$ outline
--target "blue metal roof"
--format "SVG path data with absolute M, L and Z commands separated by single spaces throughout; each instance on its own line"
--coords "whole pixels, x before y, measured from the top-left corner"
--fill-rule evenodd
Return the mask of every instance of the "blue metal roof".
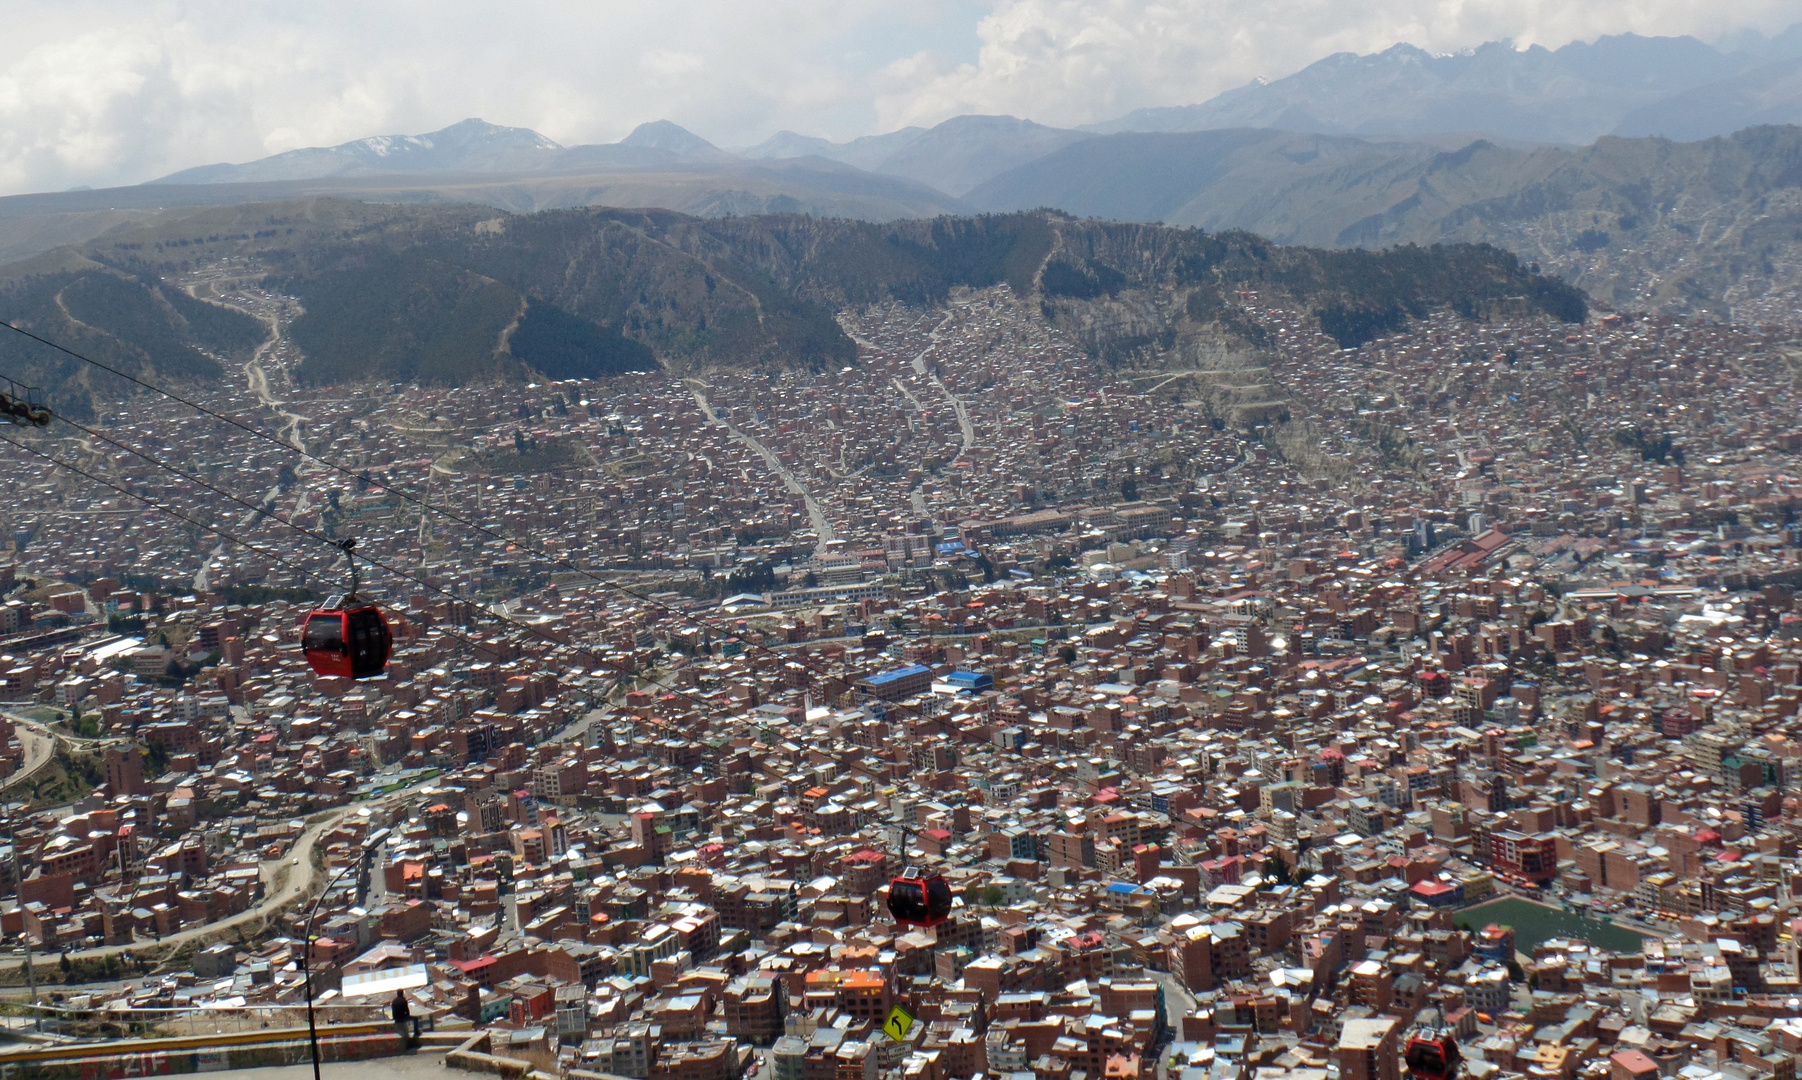
M 955 671 L 946 676 L 945 682 L 950 684 L 974 687 L 984 687 L 993 685 L 993 678 L 984 672 Z
M 914 664 L 872 676 L 867 680 L 870 685 L 881 685 L 904 678 L 921 674 L 929 673 L 929 669 L 922 665 Z

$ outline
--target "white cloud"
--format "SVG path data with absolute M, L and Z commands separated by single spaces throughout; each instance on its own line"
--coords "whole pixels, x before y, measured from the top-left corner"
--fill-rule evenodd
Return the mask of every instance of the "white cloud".
M 1697 0 L 1025 0 L 668 0 L 652 5 L 615 0 L 519 0 L 502 6 L 461 0 L 313 0 L 301 5 L 248 0 L 11 0 L 7 52 L 0 56 L 0 193 L 137 182 L 181 168 L 380 134 L 426 132 L 469 116 L 534 128 L 564 143 L 615 140 L 644 120 L 668 117 L 718 142 L 741 145 L 783 127 L 840 138 L 972 112 L 1010 113 L 1060 125 L 1104 118 L 1144 105 L 1192 103 L 1258 75 L 1281 76 L 1337 50 L 1373 51 L 1403 40 L 1444 52 L 1501 37 L 1553 45 L 1606 32 L 1691 33 L 1710 38 L 1747 25 L 1771 29 L 1802 19 L 1802 0 L 1739 0 L 1729 13 Z

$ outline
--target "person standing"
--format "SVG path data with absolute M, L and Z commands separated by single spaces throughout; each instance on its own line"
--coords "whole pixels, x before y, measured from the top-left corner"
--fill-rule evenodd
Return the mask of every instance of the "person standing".
M 414 1042 L 411 1035 L 409 1022 L 411 1018 L 410 1008 L 403 991 L 397 991 L 391 1004 L 391 1014 L 397 1033 L 401 1038 L 406 1046 L 411 1047 Z

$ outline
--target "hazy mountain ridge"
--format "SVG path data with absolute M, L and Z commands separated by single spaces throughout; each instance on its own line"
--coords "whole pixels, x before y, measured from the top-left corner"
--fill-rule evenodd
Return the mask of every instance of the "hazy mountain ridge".
M 1466 131 L 1528 142 L 1587 144 L 1606 134 L 1653 135 L 1696 140 L 1762 123 L 1787 122 L 1802 116 L 1802 88 L 1778 77 L 1802 59 L 1802 33 L 1795 27 L 1773 38 L 1743 39 L 1736 48 L 1722 49 L 1688 37 L 1605 36 L 1594 42 L 1574 42 L 1553 51 L 1537 45 L 1517 50 L 1509 42 L 1490 42 L 1464 53 L 1438 56 L 1404 43 L 1374 54 L 1337 53 L 1283 78 L 1255 81 L 1196 105 L 1148 108 L 1081 129 L 1102 135 L 1133 131 L 1182 132 L 1248 127 L 1326 134 L 1410 136 Z
M 1477 317 L 1501 304 L 1580 320 L 1585 302 L 1577 290 L 1529 272 L 1511 255 L 1483 244 L 1376 252 L 1330 252 L 1278 246 L 1244 232 L 1218 235 L 1142 224 L 1110 224 L 1039 212 L 879 224 L 788 215 L 707 219 L 659 211 L 567 210 L 501 218 L 480 207 L 397 207 L 316 200 L 297 203 L 223 208 L 87 246 L 75 268 L 15 277 L 0 287 L 2 313 L 58 339 L 97 341 L 57 307 L 56 297 L 89 290 L 101 297 L 91 316 L 116 354 L 163 378 L 216 379 L 218 367 L 182 370 L 180 358 L 240 352 L 261 338 L 261 324 L 216 326 L 143 312 L 168 308 L 162 277 L 227 256 L 249 257 L 306 310 L 288 331 L 304 356 L 296 377 L 318 383 L 394 380 L 458 384 L 533 377 L 594 377 L 658 367 L 685 374 L 724 367 L 827 367 L 855 362 L 856 350 L 835 319 L 845 306 L 892 300 L 928 305 L 943 302 L 954 288 L 1006 285 L 1076 333 L 1102 361 L 1184 365 L 1210 349 L 1255 349 L 1263 332 L 1233 299 L 1239 287 L 1272 291 L 1318 311 L 1329 332 L 1353 342 L 1440 307 Z M 56 394 L 82 394 L 78 367 L 41 369 Z
M 430 134 L 373 136 L 334 146 L 297 149 L 243 164 L 216 164 L 187 169 L 150 182 L 157 184 L 201 184 L 318 179 L 325 177 L 380 173 L 398 174 L 524 172 L 547 168 L 565 151 L 562 146 L 530 129 L 494 125 L 473 117 Z
M 217 357 L 244 359 L 269 335 L 266 327 L 252 316 L 202 301 L 152 279 L 99 268 L 88 270 L 37 275 L 10 282 L 0 293 L 6 319 L 132 376 L 179 381 L 213 380 L 224 374 Z M 135 390 L 126 381 L 24 337 L 8 333 L 0 338 L 0 364 L 13 379 L 44 388 L 55 407 L 80 417 L 93 416 L 95 400 L 124 398 Z
M 1693 141 L 1740 130 L 1748 126 L 1802 123 L 1802 65 L 1792 59 L 1765 64 L 1737 76 L 1696 88 L 1691 91 L 1628 112 L 1613 132 L 1623 136 L 1659 135 L 1680 141 Z
M 1089 137 L 1085 133 L 1049 127 L 1009 116 L 957 116 L 930 129 L 910 128 L 840 144 L 787 131 L 735 155 L 665 119 L 642 124 L 618 143 L 564 147 L 528 129 L 499 127 L 473 118 L 429 134 L 379 136 L 330 147 L 297 150 L 242 164 L 205 165 L 156 180 L 151 184 L 203 184 L 355 178 L 383 175 L 450 176 L 466 174 L 568 174 L 602 170 L 651 170 L 678 166 L 753 167 L 796 158 L 823 158 L 854 170 L 913 181 L 955 197 L 993 175 Z
M 790 131 L 783 131 L 756 145 L 741 151 L 747 159 L 758 160 L 813 156 L 822 157 L 869 171 L 877 171 L 882 163 L 929 129 L 910 126 L 886 134 L 863 136 L 841 144 L 820 137 L 803 135 Z
M 1698 139 L 1760 124 L 1802 121 L 1802 24 L 1774 37 L 1743 35 L 1720 47 L 1686 37 L 1608 36 L 1551 50 L 1495 41 L 1455 55 L 1434 55 L 1406 43 L 1370 55 L 1334 54 L 1280 79 L 1254 82 L 1195 105 L 1143 109 L 1074 131 L 1007 116 L 959 115 L 930 128 L 911 127 L 840 143 L 787 130 L 734 154 L 667 120 L 650 121 L 616 143 L 564 147 L 528 129 L 503 127 L 471 119 L 422 136 L 390 135 L 294 151 L 238 165 L 208 165 L 163 177 L 157 185 L 439 176 L 429 187 L 455 177 L 506 175 L 525 185 L 525 177 L 739 169 L 782 161 L 824 159 L 870 174 L 906 179 L 951 197 L 941 209 L 957 209 L 954 200 L 1007 172 L 1099 135 L 1260 128 L 1308 133 L 1419 139 L 1463 132 L 1501 142 L 1587 144 L 1608 133 Z M 719 200 L 720 211 L 677 191 L 656 204 L 705 213 L 796 209 L 768 204 L 738 210 L 734 199 Z
M 1617 307 L 1725 312 L 1733 304 L 1742 318 L 1768 318 L 1802 291 L 1802 248 L 1793 205 L 1802 199 L 1802 127 L 1766 127 L 1695 143 L 1604 138 L 1591 147 L 1513 149 L 1479 139 L 1453 153 L 1422 145 L 1264 130 L 1112 135 L 1072 146 L 996 178 L 972 191 L 965 200 L 992 212 L 1051 205 L 1077 215 L 1161 221 L 1210 229 L 1246 229 L 1287 243 L 1337 247 L 1380 247 L 1408 243 L 1486 241 L 1516 251 Z
M 885 135 L 864 137 L 842 145 L 785 131 L 743 152 L 746 157 L 756 159 L 814 156 L 841 161 L 869 171 L 906 177 L 958 197 L 992 176 L 1088 138 L 1084 132 L 1055 128 L 1009 116 L 957 116 L 929 129 L 907 128 Z

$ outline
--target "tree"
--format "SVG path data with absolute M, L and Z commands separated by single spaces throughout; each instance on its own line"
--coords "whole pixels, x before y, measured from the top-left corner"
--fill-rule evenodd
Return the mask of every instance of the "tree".
M 1265 860 L 1266 874 L 1272 884 L 1280 886 L 1292 885 L 1291 871 L 1286 862 L 1279 856 Z

